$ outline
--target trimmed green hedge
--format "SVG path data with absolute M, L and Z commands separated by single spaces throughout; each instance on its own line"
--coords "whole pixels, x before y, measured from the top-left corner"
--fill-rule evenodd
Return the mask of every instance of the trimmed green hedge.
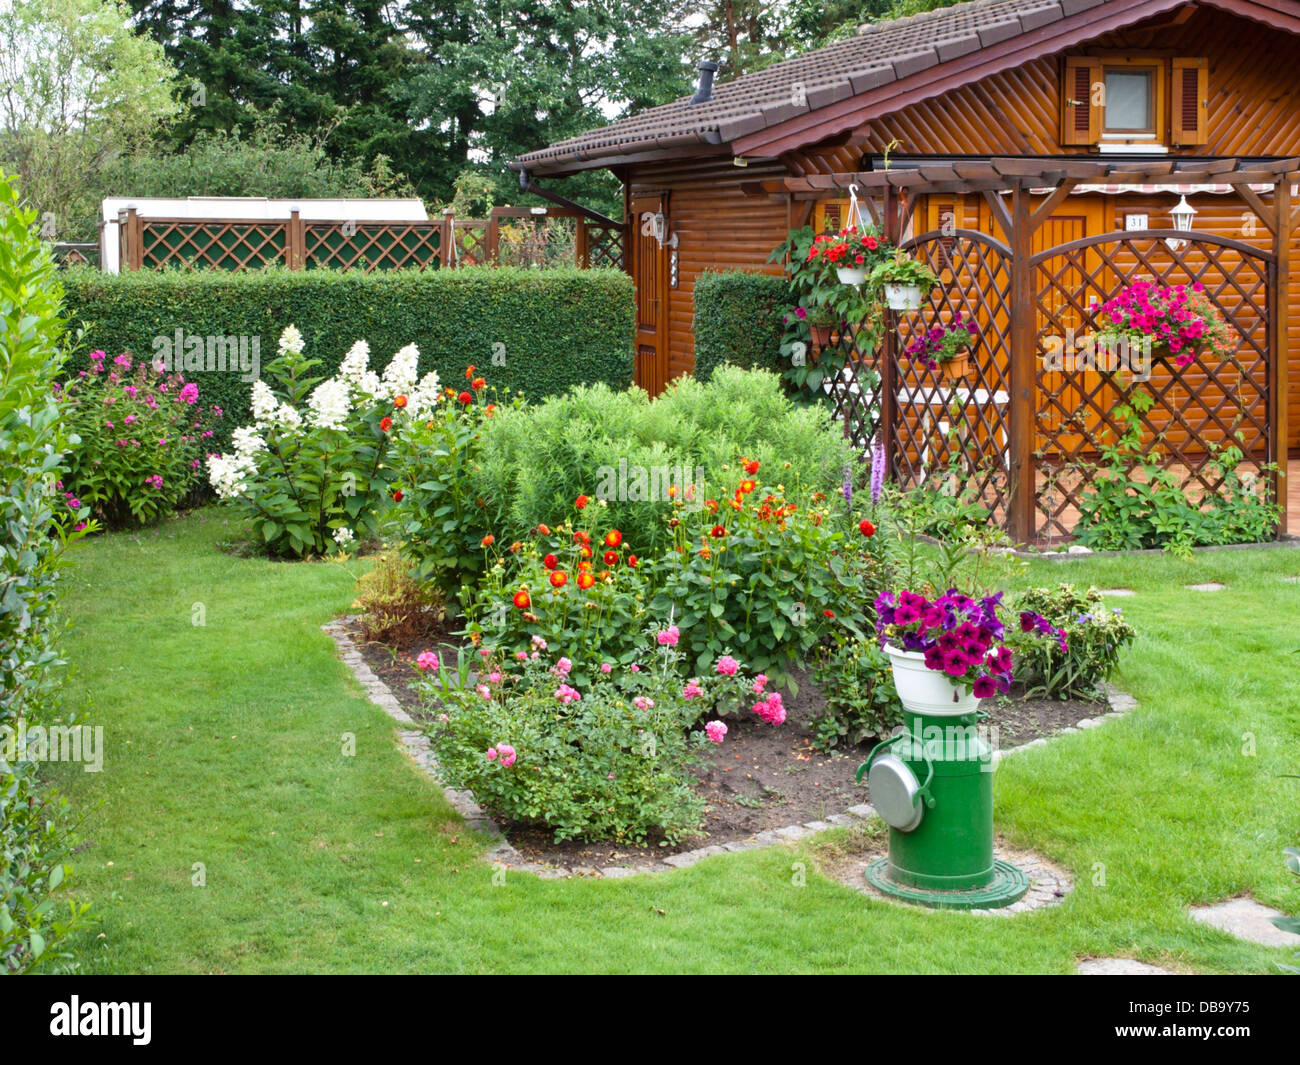
M 794 303 L 787 280 L 782 277 L 739 271 L 702 273 L 695 283 L 694 298 L 695 377 L 707 381 L 718 366 L 726 363 L 749 369 L 765 369 L 780 373 L 786 368 L 779 351 L 784 325 L 782 320 Z
M 115 275 L 75 269 L 64 274 L 68 319 L 85 324 L 86 332 L 70 372 L 86 367 L 89 351 L 101 349 L 113 356 L 129 349 L 139 357 L 155 357 L 155 339 L 175 335 L 259 338 L 261 364 L 274 359 L 281 330 L 291 322 L 302 332 L 308 354 L 324 361 L 317 373 L 331 374 L 356 339 L 370 342 L 372 368 L 381 371 L 395 352 L 413 341 L 420 349 L 420 373 L 435 369 L 449 386 L 462 387 L 466 365 L 473 364 L 494 385 L 523 391 L 530 400 L 560 393 L 577 384 L 605 383 L 618 390 L 631 385 L 634 362 L 634 292 L 630 277 L 616 270 L 474 268 L 440 271 L 349 272 L 272 269 L 235 274 L 217 271 L 144 271 Z M 219 403 L 226 410 L 225 432 L 248 421 L 251 383 L 230 370 L 186 374 L 199 384 L 202 403 Z

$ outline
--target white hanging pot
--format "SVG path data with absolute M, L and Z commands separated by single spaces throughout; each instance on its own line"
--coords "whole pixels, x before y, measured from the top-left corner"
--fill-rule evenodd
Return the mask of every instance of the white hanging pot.
M 925 664 L 923 653 L 906 651 L 886 643 L 884 650 L 891 661 L 894 684 L 900 700 L 907 711 L 934 716 L 959 716 L 976 712 L 980 701 L 965 684 L 955 684 L 944 672 L 929 669 Z
M 884 288 L 887 307 L 893 310 L 918 310 L 921 306 L 923 293 L 920 285 L 912 284 L 905 284 L 885 283 Z
M 850 285 L 861 285 L 866 279 L 867 275 L 867 271 L 865 267 L 846 267 L 842 266 L 837 268 L 837 272 L 838 278 L 841 284 Z

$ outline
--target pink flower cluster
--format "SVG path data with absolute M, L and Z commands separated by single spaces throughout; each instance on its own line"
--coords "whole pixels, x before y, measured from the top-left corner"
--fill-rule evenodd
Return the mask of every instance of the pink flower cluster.
M 762 700 L 753 705 L 752 711 L 770 725 L 781 725 L 786 719 L 786 714 L 781 695 L 777 692 L 771 692 Z
M 719 744 L 723 742 L 724 738 L 728 731 L 726 724 L 719 720 L 714 720 L 706 723 L 705 728 L 706 735 L 711 742 Z
M 487 749 L 486 756 L 489 761 L 499 760 L 500 764 L 505 767 L 511 766 L 515 763 L 517 756 L 515 748 L 508 744 L 498 744 Z
M 430 650 L 426 650 L 419 655 L 416 660 L 417 667 L 422 671 L 437 670 L 440 666 L 440 661 L 438 655 L 434 652 Z
M 738 671 L 740 664 L 734 657 L 727 655 L 723 655 L 718 660 L 716 664 L 716 670 L 718 674 L 726 676 L 734 676 Z
M 680 630 L 676 625 L 672 625 L 660 632 L 656 635 L 656 639 L 659 645 L 677 647 L 680 636 Z
M 1189 287 L 1185 285 L 1164 286 L 1148 280 L 1137 280 L 1125 287 L 1112 299 L 1101 305 L 1101 311 L 1112 325 L 1123 331 L 1149 339 L 1154 344 L 1166 345 L 1180 367 L 1194 362 L 1198 349 L 1208 346 L 1216 350 L 1231 337 L 1215 335 L 1227 330 L 1205 295 L 1203 285 L 1198 281 Z
M 561 683 L 553 696 L 562 704 L 566 704 L 582 700 L 578 691 L 566 683 Z

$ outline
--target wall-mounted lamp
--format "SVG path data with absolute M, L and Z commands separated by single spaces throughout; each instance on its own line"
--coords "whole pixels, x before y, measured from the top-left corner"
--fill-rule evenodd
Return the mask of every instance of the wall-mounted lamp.
M 1186 201 L 1186 195 L 1182 195 L 1178 204 L 1171 211 L 1171 216 L 1175 230 L 1183 232 L 1191 232 L 1197 210 Z M 1166 238 L 1166 242 L 1172 250 L 1179 250 L 1187 245 L 1187 241 L 1176 238 Z

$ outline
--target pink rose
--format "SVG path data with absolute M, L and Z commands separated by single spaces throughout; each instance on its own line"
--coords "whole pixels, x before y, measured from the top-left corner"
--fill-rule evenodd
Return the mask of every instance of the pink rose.
M 732 676 L 736 674 L 739 668 L 739 662 L 734 658 L 728 655 L 724 655 L 718 659 L 716 667 L 717 673 L 728 676 Z
M 710 741 L 718 744 L 722 743 L 725 736 L 728 730 L 726 724 L 718 720 L 714 720 L 707 723 L 705 727 L 705 731 Z
M 512 745 L 506 744 L 499 744 L 497 750 L 500 757 L 501 765 L 508 767 L 514 764 L 516 760 L 516 752 Z
M 440 668 L 439 656 L 431 650 L 426 650 L 417 657 L 416 663 L 418 668 L 422 671 L 426 671 Z

